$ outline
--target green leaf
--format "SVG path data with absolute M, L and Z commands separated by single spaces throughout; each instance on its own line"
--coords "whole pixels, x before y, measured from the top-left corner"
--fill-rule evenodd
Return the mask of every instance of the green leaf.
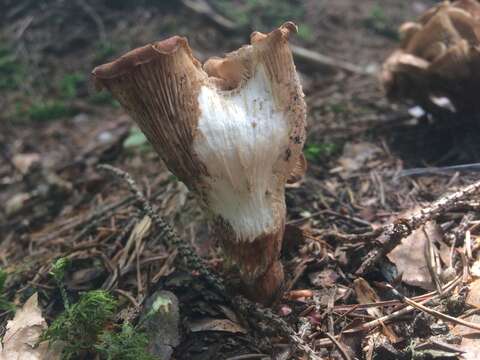
M 131 128 L 129 136 L 125 139 L 123 143 L 123 147 L 126 149 L 139 148 L 144 148 L 149 146 L 148 140 L 138 127 L 133 127 Z

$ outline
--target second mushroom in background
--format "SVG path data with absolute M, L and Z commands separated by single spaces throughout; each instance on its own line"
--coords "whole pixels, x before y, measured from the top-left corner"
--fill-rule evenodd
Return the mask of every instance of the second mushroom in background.
M 401 46 L 384 62 L 382 76 L 382 82 L 388 96 L 393 99 L 403 99 L 412 100 L 428 109 L 445 103 L 445 99 L 449 100 L 457 112 L 477 112 L 479 103 L 476 98 L 480 90 L 480 3 L 474 0 L 460 0 L 455 2 L 446 1 L 426 11 L 417 22 L 408 22 L 403 24 L 400 29 Z
M 290 21 L 268 34 L 252 33 L 251 43 L 221 58 L 210 59 L 202 66 L 193 56 L 186 39 L 177 36 L 133 50 L 113 62 L 97 67 L 93 72 L 97 84 L 108 89 L 138 124 L 167 166 L 200 200 L 214 224 L 214 232 L 222 244 L 226 256 L 237 265 L 247 294 L 251 299 L 264 303 L 270 303 L 281 289 L 284 279 L 283 268 L 279 258 L 285 227 L 286 211 L 284 191 L 286 183 L 302 177 L 306 165 L 302 152 L 305 139 L 306 105 L 288 43 L 289 34 L 296 31 L 296 26 Z

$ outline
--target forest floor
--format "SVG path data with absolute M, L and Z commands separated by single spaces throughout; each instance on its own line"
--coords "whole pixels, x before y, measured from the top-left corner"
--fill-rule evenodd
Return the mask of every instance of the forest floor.
M 474 310 L 480 306 L 480 286 L 473 279 L 480 274 L 475 261 L 479 247 L 480 198 L 472 196 L 439 211 L 434 207 L 428 221 L 365 271 L 355 272 L 378 242 L 361 241 L 363 235 L 411 220 L 418 209 L 432 209 L 431 202 L 477 181 L 479 172 L 432 171 L 413 176 L 406 169 L 474 163 L 479 157 L 478 122 L 440 120 L 426 115 L 413 117 L 409 106 L 387 102 L 377 78 L 382 63 L 398 44 L 397 29 L 402 22 L 415 19 L 435 1 L 371 0 L 316 0 L 160 1 L 122 1 L 4 0 L 0 14 L 0 270 L 8 275 L 0 299 L 20 307 L 33 293 L 38 293 L 43 315 L 50 325 L 66 307 L 61 288 L 71 303 L 77 302 L 83 292 L 105 288 L 116 298 L 118 309 L 108 325 L 116 330 L 123 321 L 136 324 L 150 296 L 157 290 L 170 291 L 180 310 L 173 326 L 158 324 L 170 342 L 156 339 L 173 351 L 173 359 L 289 359 L 306 357 L 292 348 L 287 338 L 267 324 L 247 323 L 238 310 L 193 270 L 181 265 L 179 249 L 166 247 L 124 183 L 96 166 L 107 163 L 130 173 L 154 207 L 206 261 L 212 272 L 228 278 L 217 243 L 208 236 L 208 225 L 195 199 L 168 171 L 123 110 L 107 93 L 97 93 L 90 82 L 90 70 L 133 48 L 177 33 L 187 37 L 197 59 L 219 56 L 248 42 L 252 30 L 268 32 L 289 19 L 300 25 L 292 44 L 353 64 L 360 72 L 298 59 L 297 63 L 308 105 L 308 138 L 304 149 L 310 167 L 303 182 L 287 189 L 288 231 L 282 255 L 290 291 L 271 308 L 323 358 L 438 359 L 474 356 L 479 342 L 453 320 L 409 307 L 387 284 L 391 284 L 404 295 L 453 318 L 475 320 Z M 52 266 L 62 257 L 69 260 L 59 282 L 52 275 Z M 9 308 L 0 313 L 0 337 L 14 314 Z M 105 355 L 91 347 L 82 350 L 76 358 L 94 359 Z M 384 315 L 385 322 L 371 323 Z M 197 7 L 210 2 L 211 8 Z

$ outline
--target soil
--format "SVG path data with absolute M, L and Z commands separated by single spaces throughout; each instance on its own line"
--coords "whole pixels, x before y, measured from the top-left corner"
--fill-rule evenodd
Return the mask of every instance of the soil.
M 355 310 L 354 271 L 365 244 L 346 244 L 331 233 L 358 234 L 370 231 L 479 178 L 474 167 L 467 171 L 436 171 L 405 177 L 404 169 L 475 163 L 479 156 L 478 123 L 469 119 L 442 119 L 427 115 L 415 118 L 407 111 L 416 104 L 393 104 L 386 100 L 376 75 L 385 59 L 398 45 L 397 28 L 403 21 L 416 19 L 436 1 L 371 0 L 233 1 L 209 1 L 214 12 L 240 23 L 233 29 L 219 24 L 212 15 L 194 11 L 181 1 L 4 0 L 0 14 L 0 76 L 7 80 L 0 85 L 0 268 L 9 273 L 5 295 L 19 306 L 36 291 L 45 317 L 50 324 L 63 310 L 62 299 L 49 271 L 56 258 L 69 257 L 71 263 L 64 282 L 73 302 L 83 292 L 104 287 L 119 298 L 122 310 L 115 321 L 136 321 L 145 299 L 157 289 L 170 290 L 179 298 L 181 341 L 174 352 L 174 359 L 212 359 L 297 358 L 285 337 L 273 333 L 268 336 L 238 317 L 233 308 L 198 275 L 176 262 L 177 249 L 167 248 L 153 230 L 148 233 L 141 248 L 118 275 L 116 271 L 132 229 L 143 217 L 125 185 L 96 166 L 105 162 L 129 172 L 160 214 L 204 257 L 212 270 L 234 283 L 239 277 L 228 269 L 197 202 L 169 172 L 147 143 L 127 147 L 125 141 L 139 136 L 131 120 L 113 99 L 96 91 L 90 80 L 91 69 L 133 48 L 176 34 L 185 35 L 199 60 L 224 54 L 246 43 L 252 30 L 269 31 L 289 19 L 303 27 L 292 43 L 369 70 L 370 74 L 354 74 L 331 67 L 297 62 L 308 106 L 308 138 L 305 151 L 310 166 L 304 181 L 287 189 L 288 222 L 291 228 L 286 237 L 282 257 L 291 290 L 310 290 L 315 296 L 297 297 L 288 293 L 272 308 L 296 330 L 310 328 L 306 338 L 311 345 L 326 332 L 337 333 L 377 317 L 364 310 Z M 379 359 L 413 358 L 408 346 L 430 340 L 433 320 L 418 311 L 396 321 L 388 331 L 341 338 L 351 357 L 368 358 L 368 351 Z M 395 299 L 381 284 L 393 281 L 408 297 L 426 294 L 426 290 L 402 282 L 401 276 L 390 269 L 396 265 L 387 260 L 363 276 L 384 301 Z M 473 240 L 478 211 L 462 208 L 447 212 L 436 220 L 445 236 L 445 247 L 467 214 Z M 249 332 L 194 330 L 200 319 L 229 319 Z M 314 346 L 324 358 L 347 358 L 331 346 Z M 13 315 L 7 312 L 0 314 L 1 330 Z M 464 235 L 452 247 L 463 248 Z M 410 326 L 413 319 L 428 330 Z M 394 307 L 382 310 L 392 314 Z

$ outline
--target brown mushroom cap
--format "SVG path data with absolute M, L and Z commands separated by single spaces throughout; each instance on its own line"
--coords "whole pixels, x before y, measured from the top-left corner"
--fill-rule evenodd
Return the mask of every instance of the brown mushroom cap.
M 396 51 L 385 61 L 382 71 L 382 83 L 389 97 L 395 99 L 403 98 L 416 100 L 419 104 L 429 104 L 431 96 L 443 96 L 449 98 L 453 102 L 455 107 L 463 107 L 469 103 L 477 103 L 474 99 L 476 92 L 480 91 L 480 58 L 478 49 L 480 45 L 480 3 L 474 0 L 461 0 L 453 2 L 446 1 L 428 10 L 422 15 L 417 23 L 409 22 L 401 26 L 400 31 L 402 40 L 400 49 Z
M 198 96 L 201 86 L 209 86 L 217 89 L 226 97 L 230 96 L 228 91 L 239 91 L 250 78 L 259 64 L 265 65 L 272 84 L 273 94 L 277 105 L 283 111 L 291 113 L 292 136 L 299 140 L 290 149 L 293 155 L 287 174 L 295 167 L 305 138 L 305 107 L 303 96 L 295 70 L 291 53 L 288 47 L 288 34 L 296 29 L 296 24 L 288 22 L 267 35 L 256 32 L 251 35 L 252 45 L 247 45 L 221 58 L 214 58 L 207 61 L 203 67 L 194 57 L 186 39 L 182 37 L 176 36 L 132 50 L 114 61 L 97 67 L 92 72 L 97 87 L 108 89 L 136 121 L 172 172 L 193 189 L 199 186 L 198 180 L 202 175 L 206 175 L 206 168 L 192 151 L 192 145 L 196 132 L 199 115 Z

